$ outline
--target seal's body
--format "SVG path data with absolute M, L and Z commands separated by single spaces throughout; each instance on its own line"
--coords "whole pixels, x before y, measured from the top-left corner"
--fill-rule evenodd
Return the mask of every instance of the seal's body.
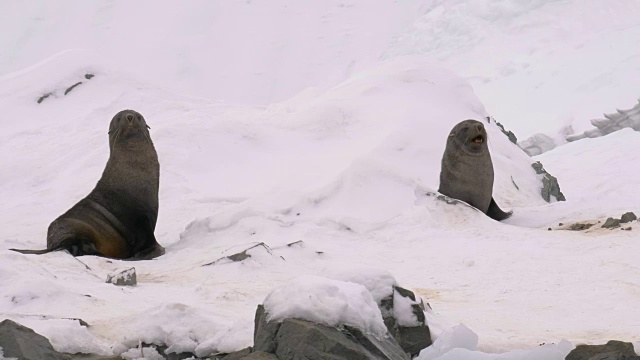
M 137 260 L 150 259 L 164 254 L 164 248 L 157 243 L 154 234 L 158 211 L 159 165 L 157 154 L 151 139 L 145 119 L 137 112 L 130 110 L 124 110 L 115 115 L 110 124 L 109 133 L 110 156 L 101 178 L 91 193 L 51 223 L 48 229 L 46 250 L 15 250 L 24 253 L 38 254 L 65 249 L 75 256 L 86 255 L 94 255 L 112 258 Z
M 494 177 L 494 171 L 489 151 L 487 145 L 487 134 L 483 124 L 475 120 L 466 120 L 457 124 L 452 130 L 448 138 L 446 148 L 442 160 L 439 193 L 463 201 L 483 212 L 493 219 L 500 221 L 509 217 L 512 213 L 506 213 L 499 208 L 492 196 Z

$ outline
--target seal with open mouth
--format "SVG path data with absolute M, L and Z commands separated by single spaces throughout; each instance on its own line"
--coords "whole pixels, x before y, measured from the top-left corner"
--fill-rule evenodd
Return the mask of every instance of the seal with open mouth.
M 125 110 L 116 114 L 111 121 L 109 131 L 110 156 L 101 178 L 91 193 L 51 223 L 48 229 L 46 250 L 12 250 L 27 254 L 41 254 L 53 251 L 66 249 L 74 256 L 93 255 L 119 259 L 141 260 L 153 258 L 164 254 L 164 248 L 157 243 L 154 234 L 158 213 L 159 165 L 157 153 L 151 140 L 146 121 L 137 111 Z
M 459 123 L 451 130 L 442 160 L 440 178 L 440 186 L 438 192 L 449 197 L 463 201 L 480 210 L 493 219 L 500 221 L 512 216 L 512 212 L 505 212 L 499 208 L 492 196 L 494 177 L 494 171 L 487 143 L 487 133 L 482 123 L 475 120 L 466 120 Z

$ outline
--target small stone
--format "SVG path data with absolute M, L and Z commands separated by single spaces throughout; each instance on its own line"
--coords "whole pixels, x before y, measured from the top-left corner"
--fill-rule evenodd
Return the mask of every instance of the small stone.
M 632 227 L 628 227 L 623 229 L 626 231 L 631 231 L 632 229 Z
M 94 77 L 96 75 L 89 73 L 88 73 L 84 75 L 85 79 L 89 80 L 90 79 Z
M 563 223 L 559 223 L 558 226 L 563 226 L 564 224 Z
M 123 269 L 117 270 L 107 276 L 106 283 L 111 283 L 118 286 L 135 286 L 137 283 L 137 279 L 136 272 L 135 268 L 131 268 L 127 269 Z
M 624 214 L 623 214 L 621 218 L 621 223 L 625 223 L 634 221 L 638 219 L 636 215 L 632 212 L 628 212 Z
M 620 220 L 618 219 L 616 219 L 609 217 L 601 227 L 604 228 L 609 228 L 611 229 L 620 226 Z
M 548 230 L 549 231 L 551 231 L 553 229 L 549 227 Z

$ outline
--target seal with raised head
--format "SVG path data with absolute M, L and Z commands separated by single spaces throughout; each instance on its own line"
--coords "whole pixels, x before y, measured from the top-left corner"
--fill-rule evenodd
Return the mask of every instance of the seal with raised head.
M 111 121 L 108 134 L 109 138 L 110 155 L 102 176 L 91 193 L 55 220 L 49 225 L 47 237 L 47 250 L 13 250 L 28 254 L 41 254 L 53 251 L 67 249 L 73 256 L 92 255 L 118 259 L 139 260 L 150 259 L 164 254 L 164 248 L 157 243 L 154 234 L 158 213 L 159 165 L 157 153 L 151 140 L 146 121 L 142 115 L 132 110 L 124 110 L 116 114 Z
M 440 184 L 438 192 L 449 197 L 463 201 L 481 211 L 493 219 L 500 221 L 510 217 L 513 212 L 505 212 L 499 208 L 492 196 L 494 177 L 494 170 L 487 143 L 487 133 L 482 123 L 475 120 L 466 120 L 457 124 L 450 132 L 442 160 L 440 178 Z

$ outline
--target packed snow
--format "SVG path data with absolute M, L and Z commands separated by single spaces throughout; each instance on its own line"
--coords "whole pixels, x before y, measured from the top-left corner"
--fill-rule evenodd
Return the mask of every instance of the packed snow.
M 336 327 L 342 325 L 347 325 L 355 327 L 367 333 L 373 334 L 381 338 L 385 336 L 387 329 L 383 321 L 381 312 L 368 289 L 360 284 L 349 282 L 334 280 L 316 276 L 306 276 L 297 278 L 273 290 L 264 300 L 265 311 L 268 315 L 267 320 L 278 322 L 288 318 L 300 318 L 324 325 Z
M 315 313 L 300 300 L 286 303 L 280 297 L 300 299 L 313 287 L 337 305 L 357 308 L 361 317 L 330 311 L 314 320 L 332 323 L 349 319 L 367 329 L 381 326 L 367 316 L 395 284 L 412 290 L 432 307 L 425 314 L 435 341 L 418 359 L 562 359 L 575 343 L 603 343 L 611 339 L 640 342 L 636 305 L 640 300 L 639 225 L 628 231 L 601 229 L 599 224 L 586 231 L 561 230 L 560 223 L 599 221 L 630 211 L 640 214 L 639 133 L 626 129 L 602 138 L 580 140 L 531 159 L 485 118 L 492 115 L 515 132 L 553 131 L 560 119 L 586 118 L 591 111 L 607 112 L 637 99 L 637 51 L 639 5 L 632 1 L 499 1 L 495 0 L 278 2 L 191 2 L 177 9 L 168 3 L 69 1 L 65 6 L 29 2 L 0 5 L 0 109 L 0 199 L 0 318 L 12 319 L 47 337 L 56 350 L 138 358 L 140 342 L 164 344 L 173 352 L 191 352 L 201 357 L 251 346 L 256 305 L 264 303 L 280 314 Z M 9 248 L 44 248 L 48 223 L 88 194 L 100 177 L 108 156 L 107 128 L 112 115 L 130 107 L 146 117 L 161 164 L 160 209 L 156 237 L 167 253 L 152 261 L 128 262 L 89 256 L 74 258 L 61 251 L 40 256 L 18 254 Z M 467 117 L 485 122 L 495 171 L 494 198 L 503 209 L 515 211 L 513 217 L 500 224 L 464 204 L 448 204 L 431 195 L 438 189 L 440 162 L 449 130 Z M 540 196 L 541 181 L 530 164 L 539 160 L 558 181 L 568 201 L 547 204 Z M 109 273 L 135 265 L 138 285 L 126 288 L 105 282 Z M 232 255 L 244 252 L 240 262 Z

